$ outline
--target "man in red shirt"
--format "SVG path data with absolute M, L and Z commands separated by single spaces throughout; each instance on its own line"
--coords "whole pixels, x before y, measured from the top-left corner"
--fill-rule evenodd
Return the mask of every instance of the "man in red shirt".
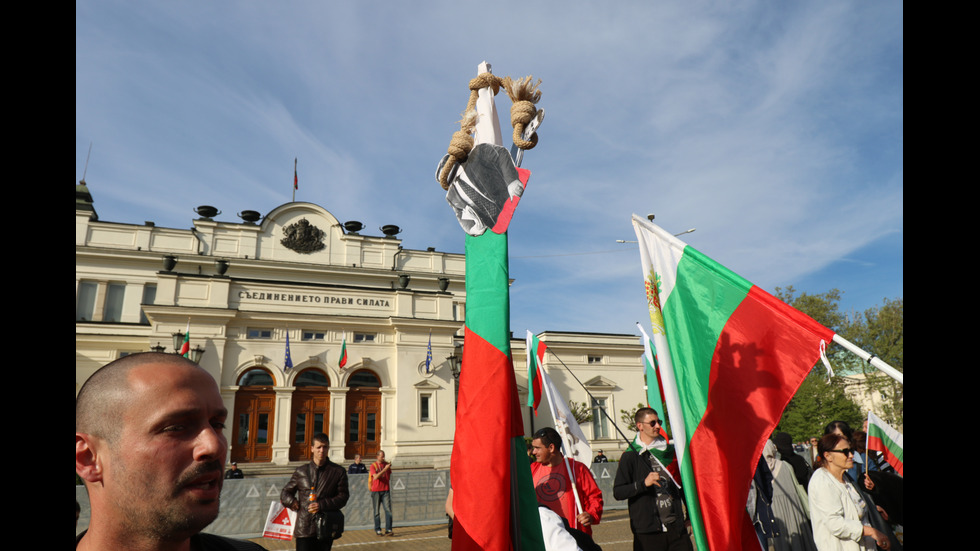
M 569 460 L 583 512 L 578 514 L 566 463 L 561 451 L 562 447 L 561 439 L 555 429 L 548 427 L 535 431 L 532 442 L 532 451 L 536 462 L 530 465 L 538 503 L 547 507 L 568 521 L 570 526 L 591 535 L 592 531 L 591 526 L 600 522 L 603 509 L 602 492 L 598 487 L 590 470 L 583 464 L 574 460 Z
M 385 461 L 385 454 L 382 450 L 377 453 L 377 460 L 369 467 L 369 486 L 371 493 L 374 516 L 374 524 L 376 535 L 382 536 L 381 528 L 379 505 L 383 507 L 385 512 L 385 530 L 384 535 L 393 536 L 390 490 L 391 463 Z

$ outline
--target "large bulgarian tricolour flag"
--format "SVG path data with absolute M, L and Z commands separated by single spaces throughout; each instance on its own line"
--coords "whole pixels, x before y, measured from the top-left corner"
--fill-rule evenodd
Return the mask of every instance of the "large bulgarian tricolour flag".
M 454 439 L 451 461 L 454 521 L 452 550 L 528 551 L 544 549 L 540 518 L 523 437 L 523 423 L 510 347 L 509 302 L 508 234 L 487 231 L 480 236 L 466 235 L 465 240 L 467 310 Z M 500 145 L 501 141 L 492 91 L 481 88 L 476 107 L 481 116 L 474 142 Z M 483 63 L 481 72 L 490 68 Z
M 821 341 L 831 342 L 834 333 L 653 224 L 634 214 L 633 223 L 640 245 L 643 275 L 646 280 L 653 333 L 683 485 L 697 547 L 702 551 L 761 549 L 746 511 L 746 500 L 750 483 L 765 442 L 797 388 L 818 360 Z
M 904 476 L 904 464 L 903 460 L 904 450 L 903 434 L 869 411 L 866 449 L 880 452 L 884 458 L 895 470 L 899 475 Z

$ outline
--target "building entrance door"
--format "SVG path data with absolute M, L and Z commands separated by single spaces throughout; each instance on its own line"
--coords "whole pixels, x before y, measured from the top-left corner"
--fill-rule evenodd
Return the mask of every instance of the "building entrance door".
M 356 453 L 369 458 L 375 456 L 380 449 L 380 413 L 381 406 L 380 381 L 374 373 L 368 370 L 360 370 L 352 375 L 348 382 L 349 389 L 346 397 L 345 458 L 352 459 Z
M 306 461 L 311 460 L 311 449 L 314 435 L 321 432 L 329 435 L 329 410 L 330 394 L 325 390 L 307 388 L 294 391 L 292 397 L 291 436 L 289 459 L 293 461 L 301 460 Z
M 237 462 L 266 462 L 271 461 L 272 455 L 271 429 L 274 421 L 274 412 L 275 392 L 268 390 L 239 389 L 235 398 L 235 413 L 232 440 L 231 460 Z

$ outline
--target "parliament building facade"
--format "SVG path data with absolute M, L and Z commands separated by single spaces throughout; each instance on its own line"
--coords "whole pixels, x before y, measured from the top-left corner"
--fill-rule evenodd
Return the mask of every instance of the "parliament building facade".
M 465 312 L 465 257 L 461 254 L 403 248 L 396 226 L 383 226 L 383 236 L 363 235 L 360 222 L 342 222 L 319 205 L 302 202 L 285 203 L 263 216 L 254 211 L 243 211 L 240 222 L 215 221 L 216 209 L 201 206 L 190 230 L 100 221 L 85 183 L 76 186 L 76 391 L 97 368 L 124 355 L 155 349 L 173 353 L 186 335 L 200 365 L 215 377 L 230 415 L 227 432 L 231 460 L 262 470 L 309 460 L 311 436 L 320 431 L 330 435 L 330 459 L 347 462 L 357 453 L 370 458 L 381 448 L 402 467 L 447 467 L 455 428 L 455 400 Z M 625 445 L 613 422 L 631 439 L 634 433 L 620 419 L 620 410 L 631 410 L 644 399 L 641 342 L 635 335 L 547 332 L 539 336 L 553 352 L 544 362 L 561 393 L 593 417 L 582 425 L 593 446 L 615 457 Z M 526 404 L 527 380 L 523 337 L 512 342 L 519 393 Z M 551 423 L 546 404 L 535 415 L 523 407 L 526 434 Z M 605 418 L 598 408 L 604 408 L 615 421 Z M 345 348 L 346 365 L 338 361 Z M 431 338 L 431 362 L 426 360 Z

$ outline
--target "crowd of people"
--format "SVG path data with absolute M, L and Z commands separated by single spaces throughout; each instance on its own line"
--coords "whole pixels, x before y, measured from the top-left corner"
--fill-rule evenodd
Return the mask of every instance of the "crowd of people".
M 822 436 L 812 437 L 799 454 L 787 433 L 776 433 L 766 445 L 753 486 L 756 510 L 753 519 L 764 548 L 770 543 L 776 551 L 847 551 L 902 550 L 902 544 L 892 527 L 902 525 L 903 480 L 880 456 L 865 449 L 866 431 L 853 431 L 844 421 L 835 421 L 827 425 Z
M 109 549 L 133 546 L 149 549 L 262 549 L 255 544 L 200 532 L 216 518 L 223 480 L 245 477 L 235 463 L 222 473 L 228 447 L 223 431 L 228 414 L 213 377 L 194 363 L 176 355 L 151 352 L 131 355 L 107 364 L 88 379 L 76 397 L 76 472 L 88 490 L 92 516 L 87 530 L 76 536 L 76 549 Z M 777 551 L 901 551 L 902 545 L 891 525 L 903 525 L 903 479 L 864 446 L 866 434 L 838 421 L 828 425 L 823 436 L 812 438 L 802 455 L 796 452 L 788 434 L 777 433 L 767 442 L 754 477 L 748 505 L 764 550 L 771 546 Z M 641 407 L 634 416 L 636 436 L 620 459 L 613 490 L 614 499 L 627 502 L 634 550 L 689 551 L 693 549 L 681 491 L 669 466 L 673 453 L 656 410 Z M 321 432 L 313 437 L 310 462 L 297 468 L 280 494 L 281 504 L 297 513 L 293 534 L 297 550 L 327 551 L 343 530 L 342 508 L 349 502 L 348 474 L 368 474 L 376 535 L 393 535 L 390 490 L 391 465 L 381 450 L 370 467 L 363 464 L 359 454 L 347 469 L 328 459 L 329 437 Z M 531 470 L 547 550 L 597 550 L 591 531 L 602 519 L 604 498 L 588 466 L 563 455 L 561 436 L 548 426 L 535 432 L 530 444 Z M 452 489 L 445 508 L 452 519 Z M 600 449 L 593 462 L 609 461 Z M 384 532 L 380 522 L 380 509 L 385 511 Z

